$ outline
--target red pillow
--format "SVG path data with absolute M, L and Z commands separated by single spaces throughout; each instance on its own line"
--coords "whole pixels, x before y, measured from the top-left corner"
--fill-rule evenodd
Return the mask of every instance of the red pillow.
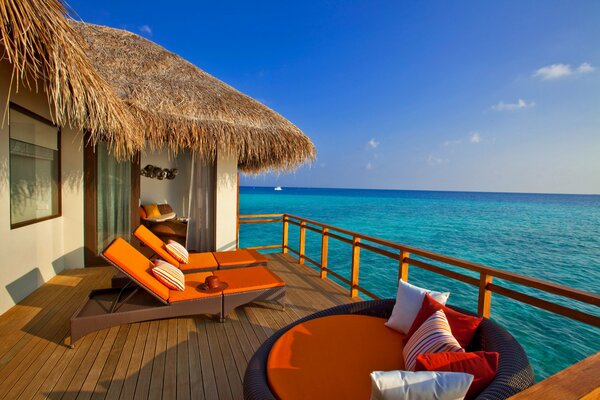
M 473 399 L 487 387 L 493 380 L 496 375 L 498 367 L 499 353 L 478 351 L 479 352 L 447 352 L 420 354 L 417 357 L 415 371 L 437 371 L 460 372 L 468 373 L 473 375 L 474 379 L 466 395 L 465 399 Z
M 435 312 L 442 309 L 447 318 L 449 324 L 453 335 L 462 347 L 466 349 L 471 342 L 477 329 L 483 318 L 470 316 L 453 310 L 443 305 L 432 298 L 429 294 L 425 294 L 421 307 L 411 327 L 404 338 L 404 345 L 419 327 Z

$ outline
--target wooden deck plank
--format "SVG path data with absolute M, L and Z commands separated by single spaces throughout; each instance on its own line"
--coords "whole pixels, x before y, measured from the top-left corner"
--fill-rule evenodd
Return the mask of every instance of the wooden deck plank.
M 176 346 L 177 364 L 176 385 L 177 397 L 178 400 L 190 400 L 190 375 L 189 360 L 188 337 L 188 323 L 187 319 L 181 318 L 177 320 L 177 342 Z
M 225 324 L 228 322 L 215 324 L 215 329 L 217 334 L 217 338 L 227 375 L 232 396 L 235 399 L 239 399 L 243 398 L 242 379 L 244 377 L 239 374 L 236 366 L 234 350 L 229 341 L 225 329 Z
M 99 331 L 94 341 L 88 350 L 83 361 L 79 365 L 74 374 L 62 398 L 64 400 L 75 399 L 80 391 L 85 381 L 99 354 L 99 351 L 106 339 L 110 330 L 107 329 Z
M 104 341 L 97 354 L 97 356 L 84 381 L 79 391 L 76 395 L 76 400 L 86 400 L 90 399 L 93 393 L 111 351 L 113 344 L 114 344 L 120 329 L 119 327 L 113 327 L 108 332 Z
M 124 325 L 120 327 L 108 357 L 105 363 L 91 398 L 94 400 L 104 399 L 109 388 L 122 350 L 126 343 L 129 332 L 133 325 Z
M 177 395 L 177 377 L 178 373 L 177 368 L 177 319 L 170 319 L 168 323 L 167 346 L 166 350 L 165 363 L 163 389 L 163 398 L 170 399 L 175 399 Z
M 319 278 L 317 272 L 296 263 L 288 255 L 269 255 L 269 267 L 285 280 L 287 285 L 286 309 L 282 311 L 277 305 L 266 303 L 250 304 L 232 311 L 227 321 L 222 324 L 207 316 L 147 322 L 116 327 L 90 334 L 80 340 L 74 350 L 61 344 L 68 333 L 70 316 L 93 288 L 107 287 L 114 270 L 110 268 L 98 268 L 64 271 L 19 304 L 0 317 L 0 398 L 55 398 L 90 400 L 95 399 L 153 399 L 175 398 L 184 399 L 236 399 L 242 397 L 242 383 L 247 363 L 259 346 L 274 332 L 297 319 L 326 307 L 352 301 L 341 288 Z
M 140 327 L 132 353 L 128 368 L 127 369 L 126 375 L 120 395 L 120 399 L 129 400 L 134 397 L 136 387 L 139 373 L 142 367 L 142 361 L 150 324 L 150 322 L 145 322 L 140 324 Z
M 190 395 L 191 399 L 203 400 L 205 399 L 203 385 L 203 380 L 200 356 L 198 346 L 198 333 L 195 319 L 191 318 L 187 320 L 188 348 L 189 355 L 188 357 L 189 365 L 190 387 Z
M 225 361 L 218 342 L 216 327 L 216 323 L 205 322 L 205 324 L 208 340 L 210 344 L 209 349 L 211 356 L 214 373 L 219 399 L 233 399 L 227 373 L 225 366 Z
M 142 399 L 147 399 L 150 387 L 150 381 L 152 374 L 152 366 L 157 342 L 159 322 L 153 320 L 150 324 L 146 344 L 142 358 L 141 368 L 139 373 L 134 395 L 132 398 L 141 400 Z
M 58 302 L 59 309 L 48 315 L 52 318 L 48 321 L 44 320 L 45 331 L 43 327 L 30 330 L 21 339 L 18 344 L 5 355 L 12 357 L 0 371 L 0 393 L 10 391 L 19 382 L 26 385 L 31 384 L 31 374 L 39 374 L 40 370 L 47 372 L 60 357 L 51 357 L 57 351 L 62 353 L 65 347 L 63 343 L 69 329 L 68 320 L 78 306 L 77 302 L 71 301 L 88 292 L 93 286 L 93 281 L 87 281 L 73 288 L 73 295 L 66 296 L 66 303 Z M 40 384 L 44 379 L 37 379 L 34 384 Z M 72 357 L 74 352 L 70 352 L 66 357 Z M 52 371 L 55 377 L 57 371 Z
M 108 400 L 114 400 L 119 399 L 125 380 L 127 371 L 132 355 L 138 333 L 140 329 L 140 324 L 132 324 L 129 331 L 116 366 L 105 398 Z
M 218 399 L 218 392 L 216 383 L 215 372 L 212 366 L 212 357 L 210 351 L 205 319 L 200 319 L 201 318 L 195 320 L 198 334 L 198 345 L 203 381 L 203 385 L 204 395 L 206 399 Z
M 148 392 L 148 399 L 162 399 L 162 391 L 164 379 L 165 361 L 166 357 L 167 341 L 168 328 L 169 324 L 168 320 L 161 320 L 159 324 L 154 356 L 153 362 L 152 375 Z
M 45 380 L 36 397 L 42 397 L 49 393 L 56 393 L 57 397 L 62 396 L 66 391 L 73 377 L 80 367 L 89 350 L 95 341 L 99 333 L 87 335 L 83 339 L 78 347 L 72 351 L 65 351 L 68 349 L 61 349 L 60 353 L 65 353 L 59 362 L 52 367 L 52 374 Z
M 587 400 L 600 399 L 600 351 L 539 383 L 538 383 L 526 390 L 510 398 L 510 400 L 549 400 L 578 399 Z

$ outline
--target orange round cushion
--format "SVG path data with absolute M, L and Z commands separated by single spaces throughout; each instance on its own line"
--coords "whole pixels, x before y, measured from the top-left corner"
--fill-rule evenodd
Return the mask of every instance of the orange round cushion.
M 335 315 L 310 320 L 294 327 L 281 336 L 272 347 L 267 362 L 267 377 L 271 390 L 277 398 L 286 400 L 299 399 L 369 399 L 371 391 L 370 372 L 376 371 L 403 370 L 404 366 L 402 350 L 404 335 L 385 326 L 386 319 L 361 315 Z

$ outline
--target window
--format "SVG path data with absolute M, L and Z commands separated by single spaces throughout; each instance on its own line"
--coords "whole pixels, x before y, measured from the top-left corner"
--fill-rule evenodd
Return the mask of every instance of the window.
M 10 193 L 11 225 L 12 229 L 57 217 L 61 215 L 60 157 L 60 130 L 49 121 L 21 107 L 11 103 L 9 112 L 10 150 Z

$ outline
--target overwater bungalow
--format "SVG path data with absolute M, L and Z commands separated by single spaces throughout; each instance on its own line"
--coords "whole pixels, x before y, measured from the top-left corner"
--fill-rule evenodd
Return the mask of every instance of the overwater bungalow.
M 0 251 L 3 257 L 0 279 L 0 390 L 1 398 L 236 398 L 364 398 L 373 395 L 371 371 L 405 370 L 405 355 L 421 326 L 411 327 L 430 296 L 437 315 L 444 296 L 409 285 L 409 268 L 421 268 L 473 286 L 478 294 L 476 311 L 444 307 L 445 313 L 475 324 L 468 340 L 453 329 L 458 349 L 496 354 L 494 372 L 469 397 L 483 399 L 524 398 L 600 398 L 600 352 L 534 385 L 532 367 L 519 343 L 502 327 L 493 322 L 492 293 L 600 328 L 600 316 L 589 308 L 600 307 L 599 295 L 419 249 L 288 214 L 239 215 L 239 173 L 291 170 L 316 156 L 311 139 L 285 118 L 153 42 L 126 31 L 71 20 L 57 0 L 1 0 L 0 101 L 4 108 L 0 132 Z M 383 300 L 360 284 L 360 251 L 387 256 L 399 279 L 398 299 Z M 281 225 L 281 241 L 241 250 L 238 241 L 240 227 L 249 224 Z M 349 244 L 348 274 L 339 274 L 328 267 L 330 239 Z M 306 232 L 320 234 L 320 260 L 306 255 Z M 548 294 L 588 305 L 584 310 L 547 298 Z M 396 327 L 398 315 L 415 308 L 407 327 Z M 459 374 L 463 380 L 451 384 L 470 390 L 471 375 Z M 290 229 L 298 229 L 298 244 L 289 241 Z M 153 272 L 163 258 L 172 267 Z M 423 326 L 432 318 L 424 315 Z

